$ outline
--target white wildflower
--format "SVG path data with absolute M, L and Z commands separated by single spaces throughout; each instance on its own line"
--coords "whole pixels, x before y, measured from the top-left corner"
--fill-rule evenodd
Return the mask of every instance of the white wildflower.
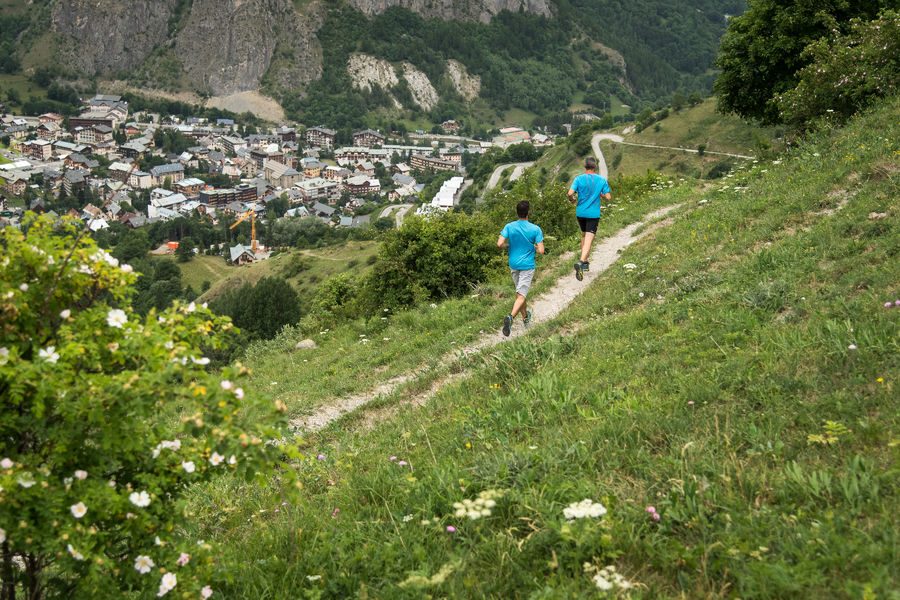
M 147 491 L 141 491 L 139 492 L 133 492 L 129 495 L 129 499 L 131 503 L 138 507 L 143 508 L 148 506 L 151 502 L 151 498 Z
M 235 455 L 231 455 L 228 460 L 228 464 L 233 466 L 237 464 L 237 459 Z
M 79 480 L 85 480 L 88 476 L 88 475 L 87 471 L 83 470 L 76 470 L 74 473 L 74 477 Z
M 27 489 L 35 485 L 35 481 L 33 477 L 30 473 L 24 473 L 17 479 L 17 483 L 23 488 Z
M 210 363 L 210 359 L 206 357 L 202 357 L 198 359 L 193 357 L 191 357 L 191 361 L 195 364 L 199 365 L 204 366 L 208 365 Z
M 64 320 L 68 320 L 70 318 L 71 314 L 71 310 L 69 309 L 64 309 L 64 310 L 60 312 L 60 318 Z
M 150 572 L 155 565 L 154 561 L 148 556 L 144 555 L 140 555 L 135 558 L 134 566 L 135 570 L 142 574 L 146 574 Z
M 210 464 L 214 466 L 220 466 L 225 459 L 225 457 L 216 452 L 213 452 L 209 459 Z
M 14 465 L 13 461 L 11 459 L 7 458 L 3 458 L 0 462 L 0 468 L 5 469 L 11 469 Z
M 69 553 L 75 560 L 82 561 L 84 560 L 84 556 L 79 552 L 73 548 L 74 547 L 70 544 L 67 545 L 67 550 Z
M 321 579 L 321 575 L 310 575 L 306 576 L 307 581 L 313 582 L 317 581 Z
M 0 366 L 7 364 L 9 357 L 9 349 L 6 347 L 0 347 Z
M 186 462 L 182 462 L 182 467 L 185 472 L 191 474 L 189 473 L 194 473 L 196 469 L 195 463 L 192 461 L 184 461 Z
M 633 263 L 628 263 L 623 266 L 626 270 L 635 270 L 637 267 L 637 265 Z
M 113 309 L 109 311 L 107 318 L 107 324 L 111 327 L 118 328 L 122 328 L 126 324 L 128 319 L 126 314 L 123 310 L 119 309 Z
M 59 360 L 60 356 L 55 350 L 55 346 L 48 346 L 48 347 L 39 351 L 39 358 L 49 363 L 54 364 Z
M 207 585 L 202 588 L 200 593 L 202 598 L 205 600 L 209 598 L 213 595 L 213 591 L 211 587 Z
M 602 504 L 593 502 L 590 498 L 585 500 L 571 504 L 562 511 L 566 519 L 571 520 L 585 518 L 597 518 L 606 514 L 607 510 Z
M 220 384 L 222 389 L 227 391 L 232 389 L 233 385 L 231 381 L 227 380 L 222 380 Z
M 175 574 L 170 572 L 163 575 L 159 588 L 157 596 L 160 597 L 165 596 L 169 592 L 175 588 L 177 584 L 177 578 Z
M 19 287 L 19 289 L 23 292 L 27 292 L 29 288 L 28 284 L 26 283 L 22 283 Z
M 412 514 L 406 514 L 402 519 L 403 522 L 409 522 L 413 520 L 414 519 L 414 515 Z
M 74 518 L 79 519 L 83 517 L 86 513 L 88 509 L 83 502 L 78 502 L 77 504 L 70 506 L 70 511 Z
M 233 391 L 235 396 L 238 400 L 242 400 L 244 397 L 244 392 L 242 388 L 237 388 Z
M 125 273 L 131 273 L 133 272 L 133 268 L 128 264 L 122 264 L 120 268 Z

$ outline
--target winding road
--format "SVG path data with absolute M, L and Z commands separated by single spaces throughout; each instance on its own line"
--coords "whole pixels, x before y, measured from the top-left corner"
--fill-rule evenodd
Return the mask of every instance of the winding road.
M 509 163 L 500 165 L 495 168 L 484 189 L 478 201 L 483 201 L 488 192 L 494 188 L 498 184 L 503 173 L 513 167 L 513 171 L 510 176 L 510 181 L 515 181 L 520 178 L 526 169 L 534 164 L 533 162 Z
M 672 150 L 695 154 L 700 154 L 699 150 L 694 149 L 628 142 L 620 135 L 613 134 L 597 133 L 592 139 L 592 145 L 594 152 L 598 159 L 600 168 L 600 174 L 608 179 L 608 173 L 606 164 L 599 146 L 599 142 L 605 140 L 628 146 L 665 150 Z M 747 160 L 752 160 L 756 157 L 744 155 L 722 152 L 705 150 L 703 154 L 729 157 Z

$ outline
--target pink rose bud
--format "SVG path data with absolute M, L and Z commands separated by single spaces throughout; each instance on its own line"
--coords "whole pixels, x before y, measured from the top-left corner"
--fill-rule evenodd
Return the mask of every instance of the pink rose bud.
M 886 302 L 884 305 L 885 308 L 891 308 L 894 304 L 890 302 Z
M 446 528 L 446 531 L 450 533 L 455 533 L 457 530 L 454 526 L 450 525 L 449 524 Z
M 651 506 L 649 506 L 646 508 L 646 512 L 651 514 L 656 513 L 656 511 L 655 507 Z
M 655 522 L 659 522 L 661 518 L 661 516 L 657 513 L 653 513 L 651 516 L 652 520 Z
M 894 303 L 895 306 L 900 307 L 900 299 L 896 299 Z

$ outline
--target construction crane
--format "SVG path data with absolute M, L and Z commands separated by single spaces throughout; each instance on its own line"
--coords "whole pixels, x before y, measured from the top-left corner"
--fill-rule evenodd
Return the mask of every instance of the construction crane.
M 256 220 L 256 214 L 255 210 L 251 209 L 242 214 L 230 227 L 232 231 L 239 225 L 249 219 L 251 222 L 251 248 L 253 253 L 256 254 L 258 247 L 256 235 L 256 228 L 255 224 Z

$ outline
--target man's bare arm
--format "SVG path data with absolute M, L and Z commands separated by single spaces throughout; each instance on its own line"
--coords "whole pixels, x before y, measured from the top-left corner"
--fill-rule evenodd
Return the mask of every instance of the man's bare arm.
M 502 249 L 506 246 L 506 242 L 507 240 L 503 236 L 499 236 L 497 243 L 497 247 Z
M 536 249 L 537 253 L 541 254 L 545 254 L 545 248 L 543 242 L 538 242 L 540 243 L 536 244 Z

